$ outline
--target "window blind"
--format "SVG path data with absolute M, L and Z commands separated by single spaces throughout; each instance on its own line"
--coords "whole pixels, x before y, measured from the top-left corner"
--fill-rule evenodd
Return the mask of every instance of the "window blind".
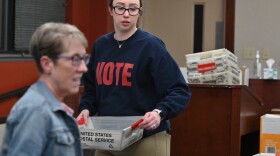
M 27 51 L 28 49 L 30 39 L 33 33 L 38 26 L 46 22 L 65 22 L 65 12 L 66 0 L 16 0 L 15 3 L 15 31 L 14 38 L 15 38 L 14 42 L 15 50 L 20 51 Z

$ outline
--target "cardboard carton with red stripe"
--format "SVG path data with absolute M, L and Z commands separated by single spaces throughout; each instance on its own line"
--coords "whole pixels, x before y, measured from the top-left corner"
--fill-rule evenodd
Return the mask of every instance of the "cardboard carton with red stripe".
M 215 50 L 203 52 L 192 54 L 187 54 L 186 57 L 187 62 L 186 63 L 188 74 L 188 81 L 191 83 L 200 83 L 221 84 L 240 84 L 240 70 L 238 66 L 238 61 L 236 56 L 232 53 L 226 49 L 217 49 L 219 50 Z

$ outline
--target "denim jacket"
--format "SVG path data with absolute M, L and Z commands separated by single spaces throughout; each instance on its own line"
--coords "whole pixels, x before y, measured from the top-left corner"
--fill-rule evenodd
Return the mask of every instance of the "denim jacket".
M 17 155 L 26 156 L 78 156 L 82 155 L 79 132 L 75 119 L 70 115 L 65 112 L 64 108 L 47 87 L 43 81 L 39 80 L 29 88 L 22 98 L 16 103 L 7 119 L 6 125 L 5 134 L 0 154 L 2 156 L 19 156 Z

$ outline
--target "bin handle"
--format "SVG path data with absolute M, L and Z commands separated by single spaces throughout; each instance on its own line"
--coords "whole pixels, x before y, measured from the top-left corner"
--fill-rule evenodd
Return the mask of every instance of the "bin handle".
M 82 125 L 86 123 L 85 122 L 84 118 L 80 118 L 82 119 L 78 120 L 78 125 Z
M 143 119 L 139 119 L 139 120 L 132 124 L 131 126 L 131 130 L 133 130 L 137 128 L 139 124 L 143 121 Z

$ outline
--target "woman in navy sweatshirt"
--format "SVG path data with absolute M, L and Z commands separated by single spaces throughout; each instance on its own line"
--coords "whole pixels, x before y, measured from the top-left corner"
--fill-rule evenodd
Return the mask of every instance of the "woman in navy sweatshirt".
M 169 135 L 170 126 L 169 119 L 177 115 L 185 109 L 191 97 L 191 92 L 183 77 L 179 67 L 166 48 L 162 40 L 150 33 L 143 31 L 137 27 L 137 23 L 142 13 L 142 0 L 109 0 L 109 12 L 113 18 L 114 28 L 115 31 L 102 36 L 94 43 L 91 54 L 91 58 L 88 67 L 88 72 L 84 74 L 83 79 L 85 90 L 79 107 L 80 113 L 77 119 L 84 118 L 86 122 L 88 117 L 98 113 L 98 116 L 143 116 L 143 121 L 139 126 L 144 129 L 143 138 L 139 141 L 120 152 L 114 151 L 106 151 L 96 150 L 96 156 L 116 155 L 143 156 L 170 156 L 170 133 Z

